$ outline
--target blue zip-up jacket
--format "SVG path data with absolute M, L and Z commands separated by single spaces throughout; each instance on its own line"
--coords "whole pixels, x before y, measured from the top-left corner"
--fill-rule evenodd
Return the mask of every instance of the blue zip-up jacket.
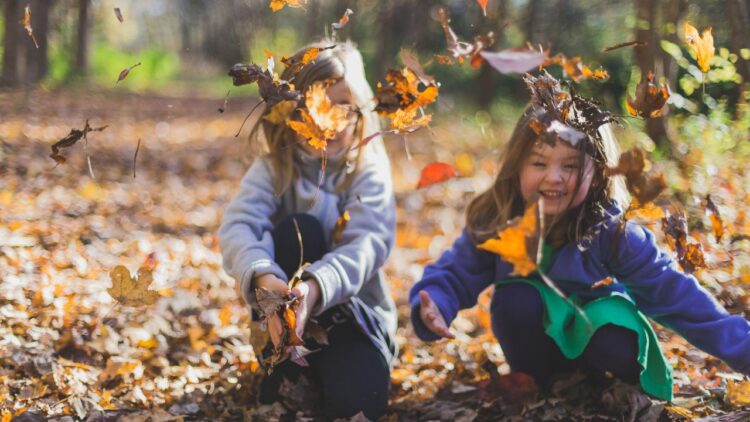
M 750 373 L 750 322 L 738 315 L 730 315 L 698 282 L 695 277 L 681 272 L 672 258 L 658 247 L 652 232 L 634 223 L 626 222 L 623 231 L 618 233 L 619 215 L 613 215 L 594 227 L 594 236 L 585 251 L 572 241 L 555 251 L 547 274 L 566 295 L 574 294 L 586 300 L 620 293 L 632 300 L 640 311 L 661 324 L 671 329 L 702 350 L 727 362 L 733 369 L 746 374 Z M 415 332 L 422 340 L 433 341 L 439 338 L 424 325 L 419 314 L 420 302 L 418 292 L 424 290 L 428 292 L 449 325 L 460 310 L 474 306 L 480 293 L 494 282 L 510 278 L 512 266 L 497 255 L 478 249 L 465 230 L 449 249 L 437 261 L 427 266 L 422 277 L 410 290 L 411 318 Z M 592 284 L 611 276 L 615 281 L 610 285 L 591 289 Z

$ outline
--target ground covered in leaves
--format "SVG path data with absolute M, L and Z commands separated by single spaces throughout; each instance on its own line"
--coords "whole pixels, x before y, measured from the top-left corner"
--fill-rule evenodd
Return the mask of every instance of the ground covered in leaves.
M 242 160 L 242 138 L 233 137 L 255 99 L 232 99 L 221 115 L 222 99 L 177 98 L 89 92 L 30 92 L 3 93 L 0 109 L 0 313 L 0 420 L 178 421 L 183 420 L 314 420 L 315 410 L 309 407 L 308 389 L 288 387 L 284 404 L 258 407 L 254 397 L 261 374 L 249 339 L 248 316 L 234 292 L 234 281 L 223 272 L 216 232 L 225 206 L 231 198 L 247 165 Z M 560 379 L 549 390 L 539 391 L 522 375 L 510 374 L 501 349 L 490 333 L 487 309 L 491 292 L 484 293 L 477 308 L 462 312 L 453 325 L 457 340 L 423 345 L 413 334 L 408 322 L 407 290 L 420 275 L 423 266 L 451 244 L 461 228 L 463 207 L 476 190 L 488 187 L 495 170 L 496 146 L 508 133 L 446 116 L 431 130 L 408 136 L 412 159 L 405 157 L 403 137 L 386 138 L 393 165 L 399 211 L 397 246 L 386 267 L 399 309 L 399 357 L 392 375 L 391 406 L 385 420 L 689 420 L 747 420 L 750 416 L 750 384 L 741 376 L 664 329 L 658 331 L 666 355 L 675 368 L 675 402 L 654 401 L 631 387 L 605 378 L 571 374 Z M 654 162 L 667 176 L 673 190 L 656 202 L 666 208 L 686 210 L 692 240 L 702 243 L 708 267 L 697 272 L 700 279 L 734 314 L 750 310 L 750 255 L 749 182 L 743 163 L 727 158 L 708 169 Z M 151 305 L 136 307 L 119 305 L 110 294 L 110 271 L 122 264 L 132 272 L 144 266 L 151 270 L 155 295 L 142 298 Z M 462 177 L 417 191 L 420 168 L 432 161 L 450 162 Z M 49 147 L 75 128 L 83 129 L 87 118 L 92 127 L 109 126 L 60 151 L 67 163 L 56 165 Z M 720 242 L 711 233 L 703 196 L 707 185 L 722 214 L 728 233 Z M 638 217 L 661 232 L 658 211 Z

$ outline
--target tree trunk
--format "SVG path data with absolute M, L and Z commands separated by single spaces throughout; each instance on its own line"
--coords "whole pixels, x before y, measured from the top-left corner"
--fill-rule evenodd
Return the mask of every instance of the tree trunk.
M 738 54 L 740 49 L 746 48 L 750 48 L 750 35 L 748 29 L 748 7 L 746 1 L 734 0 L 727 0 L 725 4 L 726 8 L 726 15 L 729 22 L 731 33 L 730 43 L 732 51 Z M 744 100 L 744 92 L 747 90 L 750 83 L 750 61 L 739 57 L 736 65 L 738 73 L 742 76 L 743 80 L 740 91 L 740 101 Z
M 25 44 L 26 56 L 26 71 L 23 79 L 26 84 L 36 84 L 46 77 L 48 72 L 48 42 L 49 14 L 52 3 L 52 0 L 32 0 L 30 4 L 31 8 L 31 23 L 34 36 L 38 45 L 38 48 L 30 38 Z
M 526 37 L 526 41 L 531 43 L 532 45 L 539 41 L 536 36 L 536 32 L 537 28 L 536 24 L 540 7 L 540 0 L 528 0 L 528 6 L 526 12 L 525 26 L 524 31 Z
M 88 14 L 90 0 L 79 0 L 78 4 L 79 8 L 79 15 L 77 32 L 75 61 L 74 66 L 76 74 L 82 77 L 86 77 L 88 70 L 88 51 L 89 37 L 88 26 L 89 12 Z
M 5 0 L 4 15 L 4 39 L 3 46 L 2 75 L 0 79 L 1 84 L 5 86 L 14 86 L 18 84 L 18 48 L 20 36 L 19 25 L 16 23 L 20 20 L 21 12 L 20 2 L 16 0 Z
M 682 43 L 678 36 L 677 28 L 679 27 L 679 23 L 687 10 L 688 4 L 688 0 L 670 0 L 663 3 L 662 12 L 662 20 L 665 25 L 670 24 L 674 31 L 664 33 L 663 36 L 664 39 L 678 45 Z M 674 60 L 670 55 L 663 50 L 659 49 L 662 64 L 663 74 L 671 83 L 676 81 L 677 71 L 677 67 L 673 66 Z
M 635 36 L 636 40 L 647 43 L 645 46 L 634 49 L 635 60 L 641 71 L 643 81 L 649 72 L 653 71 L 657 77 L 660 73 L 656 67 L 656 53 L 659 46 L 659 40 L 655 29 L 657 28 L 656 9 L 656 0 L 635 0 L 637 22 Z M 671 154 L 671 145 L 664 117 L 646 119 L 645 125 L 647 134 L 661 150 Z

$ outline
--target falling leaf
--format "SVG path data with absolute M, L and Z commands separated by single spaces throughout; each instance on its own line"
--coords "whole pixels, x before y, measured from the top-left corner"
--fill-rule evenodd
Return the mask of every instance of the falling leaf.
M 592 284 L 591 289 L 595 289 L 600 287 L 612 285 L 613 281 L 612 277 L 607 277 L 604 279 L 596 282 Z
M 674 215 L 667 213 L 666 217 L 662 220 L 662 230 L 670 243 L 674 248 L 677 254 L 677 259 L 680 265 L 686 273 L 692 273 L 698 268 L 705 267 L 702 246 L 698 243 L 688 243 L 687 238 L 688 229 L 687 222 L 685 215 L 681 212 Z
M 291 8 L 303 8 L 307 0 L 271 0 L 269 6 L 273 12 L 277 12 L 287 6 Z
M 102 131 L 108 127 L 108 125 L 96 128 L 91 128 L 87 119 L 83 130 L 73 129 L 64 137 L 51 146 L 52 152 L 50 155 L 58 164 L 64 164 L 66 161 L 65 157 L 60 153 L 60 149 L 72 146 L 81 139 L 86 137 L 88 132 L 97 131 Z
M 400 52 L 400 56 L 402 63 L 416 75 L 420 82 L 428 86 L 433 85 L 437 85 L 434 77 L 426 73 L 419 61 L 414 55 L 407 50 L 402 48 Z
M 712 224 L 712 230 L 717 242 L 720 242 L 722 237 L 724 233 L 724 227 L 722 219 L 719 211 L 712 199 L 710 194 L 706 195 L 707 206 L 707 210 L 709 213 L 709 217 Z
M 262 118 L 274 124 L 282 124 L 286 123 L 291 116 L 293 112 L 297 106 L 297 101 L 287 100 L 278 103 L 271 107 L 270 112 Z
M 480 53 L 488 63 L 497 70 L 504 74 L 513 73 L 524 73 L 542 65 L 545 61 L 547 55 L 543 52 L 522 48 L 516 49 L 509 49 L 497 52 L 493 52 L 483 51 Z
M 608 175 L 624 175 L 628 191 L 637 199 L 639 204 L 645 205 L 657 197 L 668 185 L 662 173 L 648 178 L 644 173 L 645 167 L 645 154 L 640 148 L 636 147 L 621 155 L 616 167 L 607 169 Z
M 124 21 L 123 15 L 122 14 L 120 8 L 114 8 L 114 11 L 115 15 L 119 22 L 123 23 Z
M 30 5 L 26 5 L 24 9 L 24 18 L 20 23 L 22 24 L 33 41 L 38 50 L 39 46 L 35 37 L 33 34 L 33 30 L 31 24 L 31 18 Z
M 647 45 L 647 42 L 643 41 L 634 40 L 634 41 L 625 42 L 608 47 L 604 48 L 601 52 L 609 52 L 622 48 L 631 46 L 636 47 L 643 47 Z
M 136 67 L 141 65 L 141 61 L 121 71 L 116 82 L 116 84 L 125 79 L 129 74 L 132 69 Z
M 477 2 L 480 6 L 482 9 L 484 17 L 485 16 L 487 16 L 487 12 L 486 7 L 487 9 L 488 0 L 477 0 Z
M 288 121 L 288 125 L 297 133 L 307 139 L 309 144 L 315 148 L 325 150 L 328 140 L 333 139 L 335 135 L 343 130 L 350 124 L 350 120 L 348 119 L 349 109 L 344 106 L 332 103 L 326 92 L 328 84 L 324 83 L 315 83 L 307 90 L 305 103 L 307 110 L 301 110 L 302 121 L 292 120 Z
M 386 75 L 387 85 L 378 84 L 376 95 L 377 104 L 375 108 L 376 112 L 387 116 L 394 113 L 398 110 L 407 111 L 421 107 L 424 107 L 434 102 L 437 98 L 439 94 L 439 87 L 435 84 L 429 84 L 420 90 L 420 79 L 414 71 L 407 67 L 400 70 L 389 69 Z
M 628 93 L 626 107 L 632 116 L 639 116 L 643 118 L 652 118 L 662 116 L 662 109 L 670 95 L 669 87 L 663 83 L 658 86 L 653 83 L 654 76 L 654 72 L 648 72 L 640 83 L 636 86 L 636 98 L 634 101 Z
M 226 110 L 228 102 L 228 100 L 231 90 L 229 90 L 226 95 L 223 103 L 221 107 L 218 108 L 218 110 L 221 114 L 222 113 Z
M 227 74 L 232 77 L 234 86 L 240 86 L 256 82 L 258 83 L 259 90 L 259 94 L 268 107 L 272 107 L 276 104 L 282 101 L 291 100 L 297 101 L 301 99 L 302 95 L 291 85 L 286 81 L 274 79 L 273 75 L 267 70 L 263 70 L 256 64 L 235 64 Z
M 427 165 L 422 169 L 417 187 L 418 189 L 440 183 L 458 176 L 457 172 L 450 164 L 439 162 L 434 162 Z
M 349 18 L 353 13 L 354 12 L 350 9 L 348 7 L 338 22 L 334 23 L 331 24 L 333 30 L 340 30 L 348 23 L 350 18 Z
M 494 43 L 494 34 L 491 32 L 486 35 L 481 35 L 475 36 L 473 42 L 469 43 L 459 40 L 457 36 L 450 26 L 450 20 L 443 8 L 439 8 L 439 13 L 440 23 L 446 39 L 446 48 L 460 64 L 467 58 L 470 60 L 472 67 L 478 68 L 483 60 L 480 54 L 484 49 L 491 47 Z
M 710 71 L 710 62 L 715 54 L 715 50 L 711 27 L 706 28 L 701 35 L 698 34 L 698 30 L 687 22 L 684 23 L 684 30 L 685 42 L 695 54 L 700 68 L 703 73 Z
M 390 127 L 396 130 L 396 133 L 410 133 L 421 127 L 427 126 L 430 122 L 432 116 L 429 114 L 416 118 L 417 109 L 414 108 L 406 110 L 398 109 L 393 113 L 389 115 L 390 119 Z
M 112 282 L 112 287 L 108 288 L 108 292 L 112 298 L 122 305 L 134 307 L 154 304 L 159 297 L 158 293 L 148 289 L 153 280 L 151 271 L 143 268 L 138 271 L 137 278 L 134 279 L 127 268 L 121 265 L 117 265 L 110 273 L 110 277 Z
M 480 249 L 494 253 L 513 266 L 512 275 L 527 276 L 537 269 L 537 258 L 540 239 L 539 202 L 535 202 L 525 209 L 524 215 L 511 220 L 507 227 L 498 232 L 498 237 L 489 239 L 477 246 Z
M 286 65 L 287 70 L 293 74 L 297 74 L 305 66 L 315 61 L 321 51 L 335 48 L 336 44 L 325 47 L 311 47 L 291 57 L 282 57 L 281 62 Z
M 337 218 L 336 224 L 332 232 L 331 239 L 336 243 L 340 243 L 342 239 L 343 233 L 347 225 L 350 220 L 350 215 L 347 209 Z
M 566 75 L 576 82 L 586 79 L 594 79 L 605 80 L 609 78 L 609 74 L 605 69 L 593 70 L 588 66 L 582 63 L 582 59 L 579 56 L 568 58 L 562 53 L 558 53 L 557 55 L 546 60 L 542 65 L 544 67 L 557 64 L 561 66 Z
M 439 64 L 446 65 L 450 65 L 454 64 L 453 59 L 449 56 L 439 54 L 435 54 L 433 57 Z
M 625 219 L 628 220 L 635 218 L 637 218 L 651 223 L 659 221 L 666 216 L 662 207 L 656 206 L 653 202 L 649 202 L 642 206 L 640 204 L 636 198 L 633 198 L 625 214 Z

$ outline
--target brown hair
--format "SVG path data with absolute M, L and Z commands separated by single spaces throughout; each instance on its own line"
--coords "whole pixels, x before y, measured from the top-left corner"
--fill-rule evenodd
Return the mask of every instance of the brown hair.
M 365 76 L 362 56 L 354 44 L 349 41 L 337 43 L 333 48 L 321 50 L 314 62 L 304 66 L 295 76 L 288 67 L 279 77 L 292 83 L 298 91 L 304 94 L 313 83 L 331 80 L 343 80 L 347 85 L 359 114 L 355 131 L 353 144 L 357 143 L 367 136 L 380 131 L 379 120 L 374 110 L 374 96 Z M 294 151 L 297 146 L 297 134 L 285 124 L 275 124 L 263 118 L 271 112 L 271 107 L 266 106 L 253 127 L 248 138 L 248 151 L 251 162 L 263 155 L 268 158 L 273 174 L 275 195 L 281 195 L 289 188 L 294 178 L 298 176 L 293 157 Z M 358 169 L 360 159 L 363 152 L 370 149 L 366 147 L 354 151 L 348 150 L 346 158 L 354 163 L 354 170 L 347 174 L 336 190 L 345 189 L 351 182 Z M 296 63 L 310 47 L 326 48 L 335 44 L 332 40 L 321 40 L 298 51 L 290 59 Z
M 478 243 L 496 236 L 498 231 L 510 220 L 523 214 L 526 206 L 520 187 L 520 176 L 521 170 L 539 137 L 530 125 L 535 115 L 529 105 L 518 121 L 509 140 L 505 145 L 499 161 L 499 170 L 493 185 L 472 200 L 466 209 L 466 225 L 473 240 Z M 593 142 L 579 142 L 581 163 L 585 159 L 583 145 L 597 149 L 593 155 L 602 158 L 593 161 L 594 167 L 594 176 L 587 196 L 581 204 L 564 212 L 546 230 L 545 237 L 555 248 L 569 241 L 577 242 L 583 239 L 588 229 L 604 217 L 606 207 L 614 201 L 620 206 L 626 204 L 627 196 L 623 181 L 619 178 L 610 178 L 605 171 L 606 166 L 615 166 L 619 157 L 617 144 L 608 125 L 603 125 L 598 128 L 600 140 Z M 581 164 L 577 181 L 576 192 L 580 189 L 584 168 Z

